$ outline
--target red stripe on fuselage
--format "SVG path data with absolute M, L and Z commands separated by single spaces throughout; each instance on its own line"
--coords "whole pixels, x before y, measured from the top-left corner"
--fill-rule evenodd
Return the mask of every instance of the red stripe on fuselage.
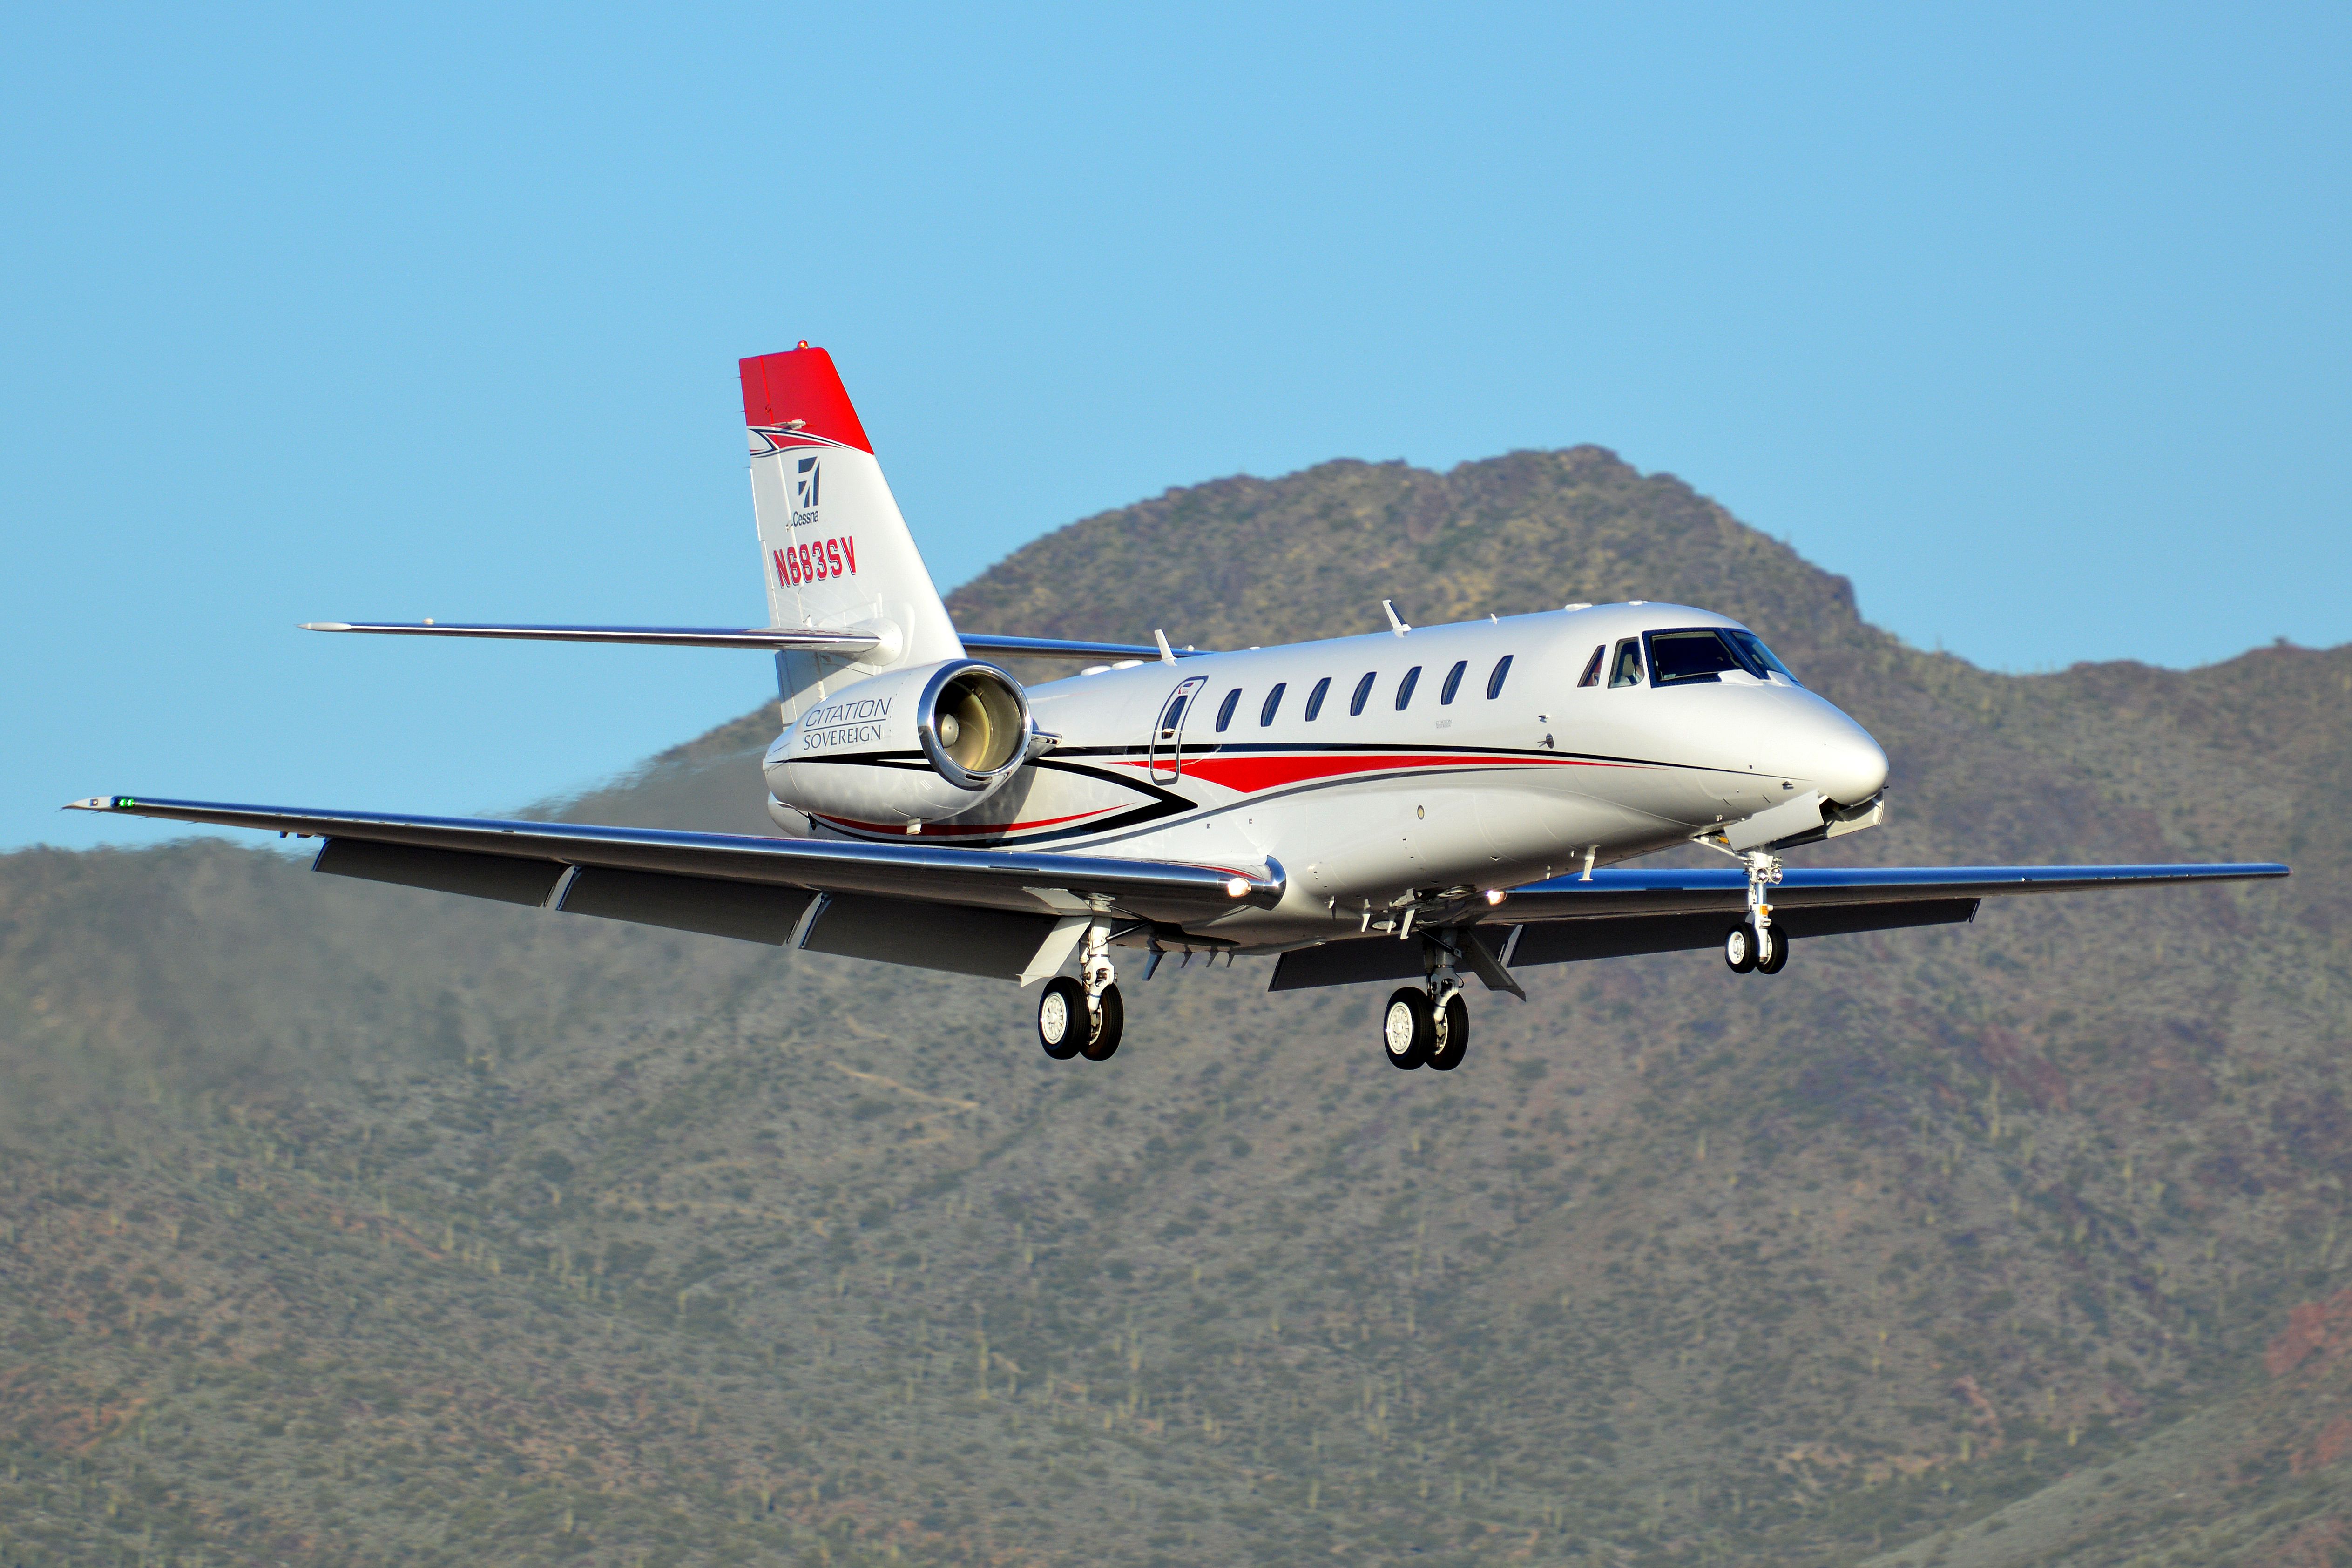
M 1635 765 L 1594 762 L 1570 757 L 1539 758 L 1520 754 L 1443 753 L 1316 753 L 1301 755 L 1271 755 L 1248 753 L 1184 757 L 1182 773 L 1244 795 L 1304 782 L 1366 773 L 1456 768 L 1483 770 L 1499 767 L 1575 765 L 1610 767 Z
M 1101 816 L 1119 807 L 1107 807 L 1063 816 L 1007 824 L 979 824 L 926 823 L 922 836 L 968 836 L 986 834 L 1005 834 L 1047 827 Z M 904 834 L 904 824 L 872 823 L 813 814 L 814 819 L 840 828 L 883 834 Z

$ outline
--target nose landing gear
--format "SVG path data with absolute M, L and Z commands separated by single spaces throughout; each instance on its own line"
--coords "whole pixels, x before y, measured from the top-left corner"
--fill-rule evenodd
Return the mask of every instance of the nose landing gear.
M 1765 889 L 1780 881 L 1783 868 L 1778 858 L 1761 850 L 1752 850 L 1743 857 L 1748 871 L 1748 916 L 1727 931 L 1724 950 L 1727 964 L 1735 973 L 1777 973 L 1787 964 L 1789 942 L 1785 931 L 1773 925 Z

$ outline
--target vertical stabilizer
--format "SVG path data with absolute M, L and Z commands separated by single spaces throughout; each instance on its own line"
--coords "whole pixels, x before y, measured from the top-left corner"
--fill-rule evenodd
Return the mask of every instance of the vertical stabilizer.
M 827 351 L 803 344 L 792 351 L 743 359 L 740 367 L 753 497 L 772 626 L 870 630 L 882 644 L 856 661 L 801 653 L 778 654 L 780 697 L 787 724 L 806 702 L 823 697 L 824 685 L 884 669 L 962 657 L 963 649 L 872 451 L 871 445 Z

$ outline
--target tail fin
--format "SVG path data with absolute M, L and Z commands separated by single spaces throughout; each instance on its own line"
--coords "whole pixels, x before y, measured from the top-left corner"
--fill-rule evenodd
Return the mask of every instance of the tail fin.
M 777 655 L 783 721 L 791 722 L 806 701 L 823 699 L 827 679 L 961 657 L 964 651 L 871 449 L 871 446 L 827 351 L 802 344 L 793 351 L 743 359 L 740 367 L 753 497 L 772 626 L 866 631 L 880 637 L 880 646 L 856 659 L 795 651 Z

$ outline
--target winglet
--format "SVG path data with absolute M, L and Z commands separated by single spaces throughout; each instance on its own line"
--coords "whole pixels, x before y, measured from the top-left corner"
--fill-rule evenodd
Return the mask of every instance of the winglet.
M 1394 635 L 1402 638 L 1413 628 L 1400 618 L 1391 601 L 1384 599 L 1381 604 Z
M 1154 636 L 1158 647 L 1160 660 L 1165 664 L 1173 665 L 1176 661 L 1174 653 L 1163 630 L 1155 628 Z

